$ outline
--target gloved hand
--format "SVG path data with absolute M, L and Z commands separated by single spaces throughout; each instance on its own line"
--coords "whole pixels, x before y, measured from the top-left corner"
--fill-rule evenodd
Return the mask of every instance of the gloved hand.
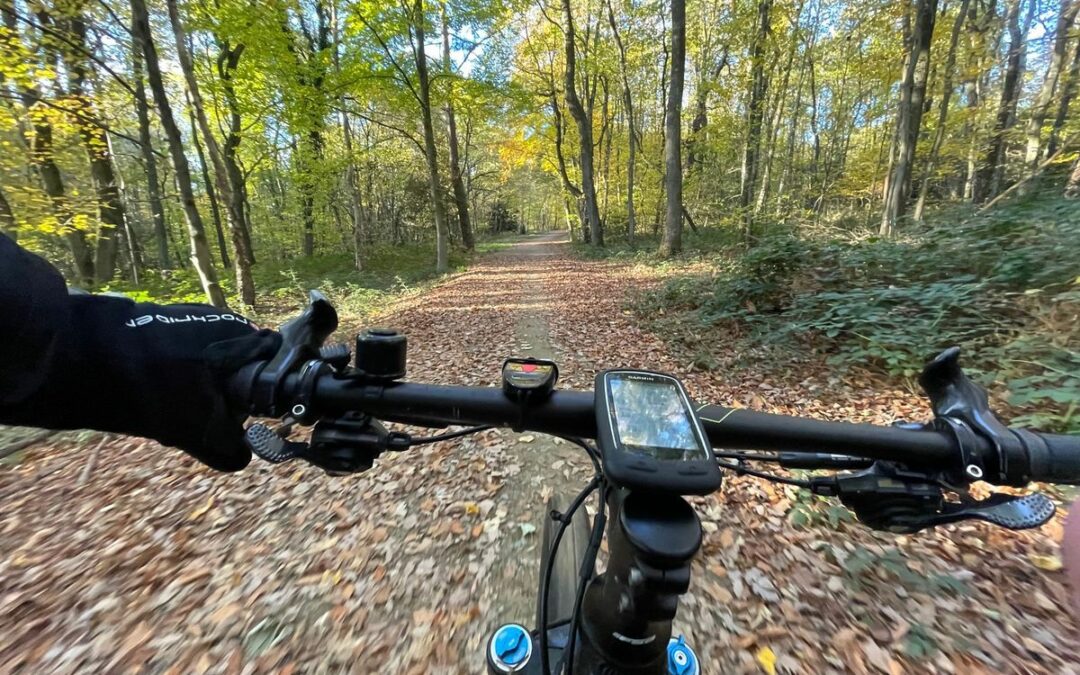
M 54 358 L 49 359 L 49 371 L 40 390 L 20 404 L 21 414 L 2 416 L 14 423 L 55 428 L 88 428 L 146 437 L 179 448 L 216 470 L 235 471 L 246 467 L 251 455 L 242 441 L 244 414 L 230 410 L 224 395 L 227 377 L 251 361 L 271 359 L 282 341 L 276 332 L 257 329 L 245 318 L 227 310 L 196 304 L 160 305 L 136 302 L 122 298 L 85 295 L 70 297 L 70 328 L 56 341 Z

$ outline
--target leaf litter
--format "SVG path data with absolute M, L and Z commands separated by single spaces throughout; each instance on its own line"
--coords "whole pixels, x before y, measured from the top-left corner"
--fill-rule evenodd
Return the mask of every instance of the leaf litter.
M 26 460 L 0 469 L 0 630 L 0 672 L 324 673 L 345 671 L 424 673 L 482 672 L 485 638 L 500 622 L 530 621 L 536 570 L 535 549 L 547 494 L 588 480 L 588 462 L 565 445 L 494 430 L 378 460 L 374 472 L 333 479 L 306 465 L 272 467 L 257 461 L 241 474 L 218 475 L 177 452 L 144 440 L 110 437 L 102 445 L 93 471 L 81 478 L 83 447 L 60 434 L 27 451 Z M 727 477 L 721 493 L 693 500 L 706 532 L 676 629 L 684 633 L 712 672 L 755 673 L 1076 673 L 1077 634 L 1059 565 L 1060 519 L 1038 531 L 1017 533 L 964 523 L 905 538 L 869 532 L 853 524 L 792 526 L 787 516 L 795 495 L 752 477 Z M 858 376 L 840 380 L 810 354 L 780 373 L 734 365 L 707 374 L 623 309 L 630 294 L 657 282 L 656 273 L 625 265 L 576 259 L 563 245 L 540 241 L 543 264 L 511 247 L 432 289 L 389 308 L 381 321 L 409 335 L 409 380 L 496 386 L 502 359 L 523 349 L 536 354 L 546 338 L 560 364 L 562 388 L 589 388 L 596 370 L 618 364 L 677 373 L 698 400 L 822 418 L 882 423 L 926 417 L 926 405 L 910 394 Z M 543 325 L 546 336 L 521 335 L 521 323 Z M 534 481 L 531 503 L 512 494 Z M 345 316 L 342 340 L 359 327 Z

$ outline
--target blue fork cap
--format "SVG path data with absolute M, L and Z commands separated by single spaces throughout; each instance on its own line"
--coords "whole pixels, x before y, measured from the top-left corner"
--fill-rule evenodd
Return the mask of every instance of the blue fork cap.
M 684 636 L 680 635 L 679 637 L 670 639 L 667 652 L 668 656 L 668 664 L 667 671 L 668 675 L 700 675 L 699 663 L 696 655 L 690 646 L 686 644 Z
M 497 629 L 491 639 L 489 656 L 492 663 L 498 671 L 506 673 L 517 672 L 524 668 L 531 656 L 532 650 L 532 639 L 530 634 L 523 626 L 516 624 L 505 624 Z

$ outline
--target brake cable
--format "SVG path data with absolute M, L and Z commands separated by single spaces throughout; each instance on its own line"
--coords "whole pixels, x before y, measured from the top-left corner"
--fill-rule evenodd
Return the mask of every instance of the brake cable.
M 753 469 L 740 462 L 735 464 L 719 461 L 717 463 L 721 468 L 730 470 L 734 472 L 738 475 L 750 475 L 774 482 L 809 489 L 812 485 L 810 481 L 790 478 L 783 476 Z
M 557 436 L 558 438 L 577 445 L 585 450 L 593 464 L 596 474 L 601 475 L 603 474 L 601 467 L 599 454 L 596 449 L 580 438 L 564 436 Z
M 538 628 L 539 636 L 539 646 L 541 661 L 541 672 L 545 675 L 551 675 L 548 651 L 548 598 L 551 578 L 553 570 L 551 564 L 554 560 L 563 536 L 577 510 L 582 506 L 585 501 L 602 483 L 602 475 L 596 474 L 592 479 L 578 494 L 564 513 L 550 512 L 548 517 L 559 521 L 559 527 L 556 532 L 544 566 L 544 574 L 540 591 L 539 624 Z
M 714 451 L 714 456 L 718 458 L 731 459 L 742 461 L 780 462 L 780 457 L 776 455 L 772 455 L 726 451 Z
M 606 507 L 608 494 L 613 487 L 606 481 L 602 481 L 599 496 L 599 510 L 594 521 L 589 543 L 585 553 L 579 573 L 577 590 L 569 630 L 568 644 L 560 661 L 566 665 L 566 675 L 572 675 L 576 642 L 576 635 L 580 622 L 581 607 L 587 588 L 588 583 L 595 572 L 595 563 L 605 531 L 607 515 Z
M 410 438 L 410 445 L 412 446 L 432 443 L 449 440 L 484 431 L 494 428 L 493 425 L 481 425 L 460 430 L 427 437 Z

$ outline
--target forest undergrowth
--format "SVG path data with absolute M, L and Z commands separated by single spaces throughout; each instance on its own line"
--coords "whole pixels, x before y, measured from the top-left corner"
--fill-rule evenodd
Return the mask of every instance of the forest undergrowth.
M 775 226 L 748 252 L 720 233 L 706 232 L 691 238 L 688 256 L 676 262 L 655 259 L 650 248 L 615 245 L 604 256 L 633 259 L 675 275 L 662 285 L 637 297 L 633 308 L 688 353 L 698 367 L 710 371 L 728 363 L 732 346 L 738 358 L 785 364 L 792 354 L 817 357 L 841 374 L 857 369 L 914 390 L 921 367 L 945 346 L 960 345 L 966 371 L 993 391 L 999 405 L 1007 406 L 1013 422 L 1051 431 L 1080 432 L 1080 269 L 1080 218 L 1074 202 L 1048 195 L 1034 196 L 977 216 L 968 209 L 950 209 L 890 240 L 863 229 L 828 225 Z

